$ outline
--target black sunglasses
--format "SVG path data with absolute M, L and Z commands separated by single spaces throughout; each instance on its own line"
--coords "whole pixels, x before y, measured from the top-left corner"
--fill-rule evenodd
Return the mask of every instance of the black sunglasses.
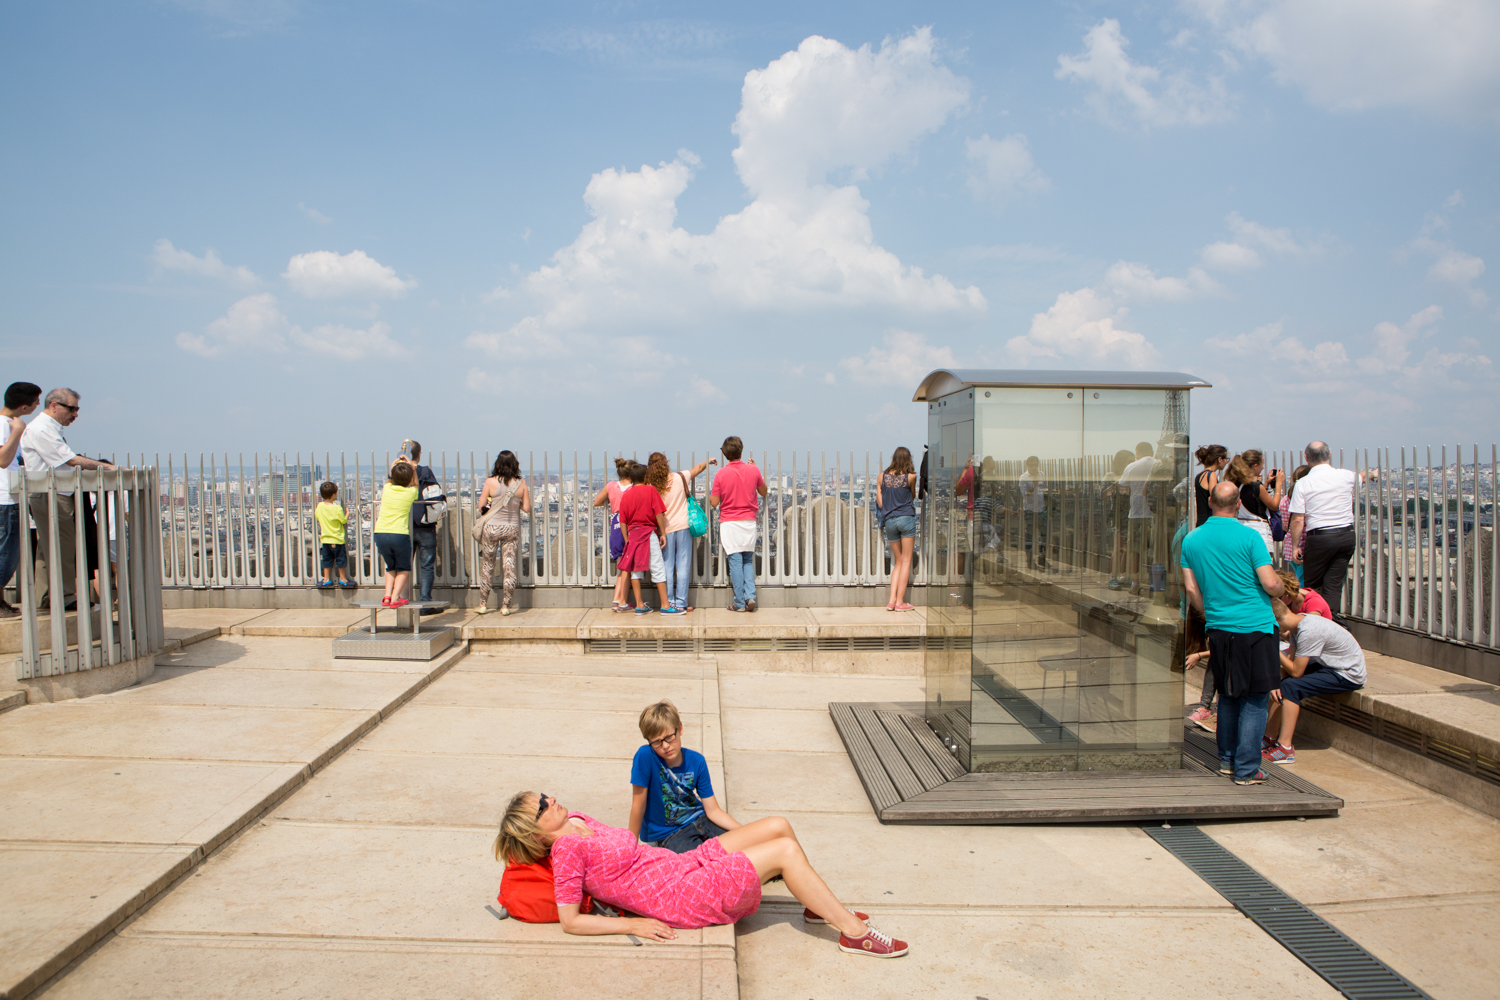
M 539 807 L 536 816 L 536 820 L 539 821 L 544 812 L 548 808 L 549 798 L 544 792 L 539 795 Z
M 59 403 L 54 404 L 75 414 L 79 412 L 80 408 L 78 405 L 72 405 Z

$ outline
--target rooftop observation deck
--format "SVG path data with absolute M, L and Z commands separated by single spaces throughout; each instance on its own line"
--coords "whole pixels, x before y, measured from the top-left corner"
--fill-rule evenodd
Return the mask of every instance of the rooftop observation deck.
M 959 996 L 1087 994 L 1198 996 L 1209 981 L 1252 981 L 1269 996 L 1335 997 L 1331 988 L 1133 824 L 908 827 L 879 823 L 828 709 L 833 702 L 921 702 L 922 611 L 898 617 L 877 609 L 780 608 L 745 616 L 710 608 L 678 621 L 581 609 L 531 609 L 501 620 L 458 610 L 428 621 L 459 626 L 465 640 L 433 663 L 333 660 L 328 640 L 367 621 L 361 610 L 168 610 L 167 649 L 147 682 L 112 694 L 19 708 L 0 715 L 6 906 L 0 931 L 0 989 L 16 998 L 46 986 L 48 998 L 249 996 L 550 995 L 608 987 L 612 997 L 930 996 L 936 985 Z M 557 926 L 500 921 L 491 912 L 500 868 L 487 853 L 497 813 L 513 790 L 540 789 L 605 822 L 624 823 L 638 708 L 666 696 L 683 711 L 686 744 L 705 753 L 721 801 L 738 820 L 787 815 L 815 864 L 842 899 L 913 945 L 910 957 L 877 964 L 837 953 L 828 929 L 807 927 L 781 884 L 768 885 L 761 910 L 736 926 L 685 932 L 668 945 L 565 936 Z M 1499 927 L 1500 821 L 1317 739 L 1299 741 L 1295 773 L 1345 801 L 1337 817 L 1199 823 L 1209 835 L 1435 997 L 1486 996 L 1500 966 L 1491 944 Z M 1494 754 L 1500 698 L 1494 686 L 1372 653 L 1370 683 L 1355 707 L 1377 718 L 1441 722 Z

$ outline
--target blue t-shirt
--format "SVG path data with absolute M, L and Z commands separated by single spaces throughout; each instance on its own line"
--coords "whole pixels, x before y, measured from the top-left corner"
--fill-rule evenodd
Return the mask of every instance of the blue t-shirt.
M 641 841 L 660 841 L 704 814 L 700 799 L 714 796 L 706 759 L 700 753 L 683 747 L 683 765 L 670 769 L 648 745 L 643 745 L 637 750 L 632 764 L 631 785 L 647 788 L 647 806 L 640 835 Z
M 1276 624 L 1270 598 L 1261 585 L 1256 570 L 1272 563 L 1261 534 L 1230 517 L 1212 516 L 1182 541 L 1181 565 L 1193 572 L 1203 597 L 1207 629 L 1239 633 L 1276 632 Z

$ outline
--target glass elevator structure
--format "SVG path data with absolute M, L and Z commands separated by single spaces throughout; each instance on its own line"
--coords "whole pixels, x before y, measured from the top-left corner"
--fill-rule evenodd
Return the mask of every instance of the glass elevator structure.
M 1182 373 L 938 370 L 924 378 L 913 399 L 928 405 L 927 490 L 920 541 L 927 568 L 926 718 L 970 772 L 1133 771 L 1180 767 L 1183 737 L 1184 594 L 1177 557 L 1193 511 L 1189 440 L 1189 392 L 1209 383 Z

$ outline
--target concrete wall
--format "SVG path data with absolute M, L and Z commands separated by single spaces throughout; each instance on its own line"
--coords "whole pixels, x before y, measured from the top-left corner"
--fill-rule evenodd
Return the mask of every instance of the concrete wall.
M 1500 684 L 1500 653 L 1401 629 L 1353 619 L 1345 619 L 1350 630 L 1364 649 L 1421 664 L 1492 684 Z

